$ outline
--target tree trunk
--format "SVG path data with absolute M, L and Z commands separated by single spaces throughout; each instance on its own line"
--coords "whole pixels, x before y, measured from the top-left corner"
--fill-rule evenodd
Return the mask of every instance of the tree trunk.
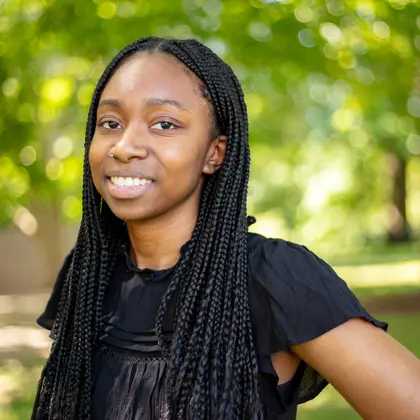
M 388 242 L 407 242 L 411 240 L 410 227 L 407 219 L 406 208 L 406 171 L 407 163 L 406 159 L 394 154 L 389 154 L 391 182 L 391 197 L 389 209 L 388 236 Z

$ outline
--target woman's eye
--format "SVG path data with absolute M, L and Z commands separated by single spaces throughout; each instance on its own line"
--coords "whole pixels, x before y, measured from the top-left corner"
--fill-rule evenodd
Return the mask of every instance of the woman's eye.
M 113 130 L 121 128 L 120 124 L 114 121 L 105 121 L 100 124 L 103 128 Z
M 173 129 L 178 127 L 173 124 L 173 123 L 166 121 L 162 121 L 153 125 L 152 128 L 154 128 L 158 130 L 168 130 Z

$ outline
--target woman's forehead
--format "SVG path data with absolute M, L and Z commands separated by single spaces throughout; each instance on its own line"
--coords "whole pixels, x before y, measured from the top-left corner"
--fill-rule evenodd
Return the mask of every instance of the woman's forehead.
M 140 54 L 136 54 L 121 65 L 108 82 L 100 98 L 110 95 L 121 97 L 125 97 L 128 95 L 136 95 L 139 99 L 149 97 L 163 97 L 173 99 L 192 106 L 197 102 L 203 102 L 204 99 L 200 90 L 200 81 L 196 75 L 190 71 L 177 59 L 169 54 L 144 52 Z

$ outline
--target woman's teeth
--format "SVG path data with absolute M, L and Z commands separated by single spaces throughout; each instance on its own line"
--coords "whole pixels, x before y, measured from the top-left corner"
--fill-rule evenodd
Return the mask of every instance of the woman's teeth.
M 111 177 L 111 182 L 115 185 L 121 187 L 142 186 L 149 184 L 153 182 L 152 180 L 146 179 L 127 177 Z

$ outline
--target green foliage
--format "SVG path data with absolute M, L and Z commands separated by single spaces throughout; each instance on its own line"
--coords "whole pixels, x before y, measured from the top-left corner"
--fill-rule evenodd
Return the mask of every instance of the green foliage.
M 30 208 L 32 202 L 60 202 L 64 218 L 75 219 L 81 216 L 80 194 L 84 125 L 92 90 L 107 61 L 121 48 L 135 39 L 149 35 L 199 38 L 232 65 L 243 85 L 250 115 L 253 164 L 249 211 L 261 216 L 261 227 L 273 235 L 278 234 L 307 242 L 328 242 L 344 249 L 351 244 L 364 244 L 365 238 L 381 236 L 385 232 L 387 203 L 390 186 L 386 155 L 390 152 L 414 161 L 420 153 L 420 66 L 418 60 L 420 45 L 420 2 L 411 0 L 368 1 L 338 0 L 304 2 L 288 0 L 174 0 L 170 4 L 166 1 L 56 0 L 2 0 L 0 4 L 0 79 L 2 84 L 0 126 L 0 224 L 7 225 L 13 220 L 21 227 L 22 208 Z M 420 228 L 418 213 L 413 210 L 420 205 L 417 182 L 420 172 L 419 163 L 409 163 L 408 203 L 413 227 Z

